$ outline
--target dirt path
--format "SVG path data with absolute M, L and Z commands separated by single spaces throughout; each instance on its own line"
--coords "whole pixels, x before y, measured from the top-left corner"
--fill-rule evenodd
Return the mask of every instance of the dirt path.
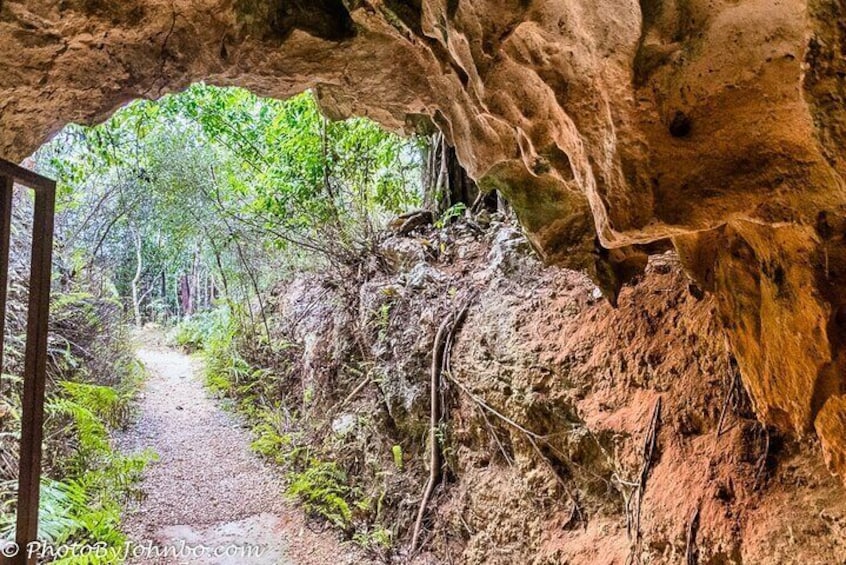
M 140 400 L 140 415 L 137 422 L 118 439 L 119 447 L 127 453 L 152 448 L 160 457 L 146 471 L 141 487 L 147 497 L 126 516 L 125 524 L 131 540 L 142 555 L 128 558 L 128 563 L 151 564 L 338 565 L 367 562 L 351 548 L 343 546 L 330 532 L 318 534 L 306 527 L 301 512 L 283 498 L 283 485 L 273 471 L 249 451 L 250 436 L 235 416 L 220 409 L 201 384 L 198 362 L 180 352 L 156 347 L 139 349 L 138 356 L 149 370 L 149 379 Z M 261 552 L 261 556 L 247 555 L 245 551 Z

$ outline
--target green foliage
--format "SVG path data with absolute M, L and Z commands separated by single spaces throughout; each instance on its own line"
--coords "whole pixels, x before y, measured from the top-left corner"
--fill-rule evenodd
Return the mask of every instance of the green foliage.
M 317 514 L 323 517 L 340 528 L 345 530 L 349 529 L 352 523 L 352 511 L 347 500 L 352 494 L 346 475 L 335 463 L 320 461 L 313 458 L 303 471 L 289 473 L 288 477 L 290 482 L 287 490 L 287 494 L 299 500 L 306 510 Z
M 390 324 L 390 317 L 392 302 L 385 302 L 380 306 L 378 316 L 375 321 L 377 326 L 379 329 L 379 340 L 382 340 L 386 338 Z
M 253 433 L 256 437 L 251 444 L 251 449 L 266 458 L 274 461 L 279 464 L 285 464 L 288 460 L 287 454 L 292 450 L 293 438 L 287 434 L 280 434 L 278 430 L 273 426 L 264 422 L 253 427 Z
M 278 418 L 279 412 L 262 409 L 256 423 L 252 429 L 255 438 L 251 445 L 252 450 L 277 464 L 290 468 L 300 467 L 304 462 L 309 460 L 311 450 L 305 443 L 302 432 L 292 431 L 283 431 L 284 423 L 279 422 Z
M 353 536 L 353 540 L 359 545 L 363 547 L 374 547 L 383 549 L 387 549 L 391 548 L 394 542 L 394 532 L 382 526 L 377 526 L 372 529 L 364 533 L 357 533 Z
M 222 309 L 218 309 L 207 312 L 202 312 L 190 317 L 186 318 L 176 325 L 170 337 L 174 344 L 190 352 L 202 351 L 208 343 L 212 345 L 220 342 L 226 338 L 230 322 L 228 312 Z
M 122 423 L 126 417 L 129 398 L 109 387 L 79 383 L 65 382 L 60 384 L 64 392 L 48 404 L 47 411 L 52 417 L 66 417 L 70 419 L 65 435 L 74 439 L 77 451 L 67 462 L 67 474 L 70 478 L 63 481 L 45 481 L 47 496 L 42 512 L 42 527 L 47 528 L 44 538 L 55 543 L 92 544 L 104 544 L 109 550 L 110 559 L 102 562 L 111 564 L 126 540 L 120 529 L 122 503 L 134 493 L 134 488 L 147 462 L 155 457 L 151 452 L 128 456 L 115 452 L 110 444 L 107 425 Z M 91 562 L 93 555 L 66 558 L 60 562 L 67 563 Z
M 96 553 L 75 551 L 49 562 L 81 565 L 92 563 L 117 563 L 125 540 L 120 524 L 123 503 L 136 495 L 135 485 L 151 453 L 128 456 L 117 453 L 111 445 L 110 430 L 126 425 L 131 416 L 130 401 L 143 375 L 139 364 L 134 360 L 119 307 L 110 296 L 100 297 L 83 281 L 68 282 L 56 288 L 51 302 L 49 379 L 46 404 L 44 477 L 41 487 L 39 538 L 47 543 L 80 549 L 83 545 L 98 544 L 104 549 Z M 0 537 L 10 537 L 13 531 L 17 482 L 8 462 L 0 457 Z M 0 454 L 7 450 L 6 437 L 13 436 L 19 420 L 19 393 L 6 398 L 0 408 L 13 418 L 0 418 Z M 4 374 L 3 389 L 20 391 L 21 378 Z M 9 334 L 16 336 L 25 329 L 12 317 Z M 15 354 L 7 370 L 17 372 L 22 369 Z M 19 342 L 15 336 L 10 342 L 13 350 Z
M 88 563 L 120 563 L 118 558 L 127 540 L 120 528 L 123 501 L 133 492 L 133 486 L 140 478 L 141 473 L 152 456 L 148 453 L 127 457 L 111 453 L 103 460 L 101 468 L 87 471 L 77 478 L 63 481 L 44 478 L 41 485 L 39 523 L 39 540 L 52 545 L 66 545 L 71 548 L 97 544 L 103 546 L 105 555 L 100 557 L 94 554 L 84 555 L 82 551 L 70 551 L 67 557 L 52 562 L 65 564 L 82 565 Z M 13 538 L 15 525 L 13 512 L 0 514 L 0 538 Z M 14 494 L 17 487 L 16 483 L 10 482 L 0 487 Z
M 89 412 L 91 416 L 103 422 L 111 428 L 120 428 L 128 422 L 131 412 L 130 404 L 134 393 L 134 389 L 126 390 L 119 390 L 118 388 L 77 382 L 63 381 L 59 385 L 67 399 L 78 406 L 83 407 Z M 61 401 L 57 399 L 53 404 L 57 404 Z
M 404 466 L 404 457 L 402 447 L 399 445 L 392 445 L 392 453 L 394 464 L 397 469 L 401 471 Z
M 140 371 L 113 342 L 76 343 L 74 327 L 110 340 L 116 328 L 102 323 L 104 304 L 117 311 L 138 312 L 137 321 L 178 322 L 172 335 L 176 344 L 205 358 L 207 385 L 247 417 L 256 434 L 251 448 L 290 471 L 292 493 L 311 510 L 349 531 L 356 513 L 369 512 L 370 500 L 358 495 L 339 466 L 323 462 L 322 450 L 310 444 L 305 432 L 289 427 L 297 413 L 320 405 L 324 392 L 320 386 L 290 386 L 299 381 L 285 371 L 286 345 L 271 342 L 267 296 L 280 279 L 293 272 L 330 265 L 340 273 L 361 272 L 362 257 L 378 243 L 378 233 L 390 217 L 421 205 L 421 148 L 417 140 L 398 137 L 366 119 L 331 121 L 322 116 L 310 92 L 283 101 L 265 100 L 243 90 L 197 84 L 178 94 L 129 104 L 100 127 L 69 126 L 35 156 L 39 170 L 58 179 L 57 260 L 63 288 L 54 304 L 54 319 L 68 330 L 50 344 L 56 372 L 48 415 L 57 440 L 49 467 L 56 508 L 57 531 L 71 540 L 99 539 L 118 542 L 120 494 L 131 490 L 132 466 L 111 451 L 109 431 L 126 423 L 132 386 L 123 382 Z M 389 303 L 377 314 L 381 332 L 386 332 L 390 319 Z M 367 534 L 377 544 L 391 536 L 375 530 Z M 79 282 L 96 281 L 96 292 Z
M 236 346 L 236 339 L 241 329 L 237 321 L 231 314 L 227 307 L 221 307 L 211 311 L 196 315 L 182 322 L 176 329 L 176 343 L 202 352 L 205 365 L 206 384 L 212 391 L 224 395 L 231 395 L 240 385 L 254 377 L 254 371 L 241 356 Z
M 35 155 L 40 171 L 59 179 L 58 228 L 68 272 L 78 273 L 104 266 L 124 304 L 138 305 L 143 318 L 178 317 L 185 312 L 184 284 L 193 291 L 192 311 L 212 308 L 218 300 L 246 305 L 277 279 L 281 270 L 355 260 L 389 216 L 419 206 L 421 154 L 416 140 L 403 139 L 362 118 L 331 122 L 321 115 L 314 97 L 307 92 L 286 101 L 262 99 L 242 89 L 212 87 L 197 83 L 183 92 L 154 101 L 132 102 L 98 127 L 69 126 Z M 214 292 L 201 290 L 207 280 L 214 279 Z
M 438 229 L 442 229 L 452 223 L 456 219 L 461 217 L 465 212 L 467 208 L 465 203 L 461 202 L 458 202 L 443 212 L 440 217 L 436 220 L 434 224 Z
M 39 539 L 50 544 L 66 544 L 72 548 L 100 544 L 104 553 L 69 552 L 67 556 L 53 562 L 77 565 L 101 563 L 116 563 L 126 540 L 120 528 L 123 503 L 135 494 L 134 487 L 147 463 L 156 457 L 150 452 L 128 456 L 115 452 L 109 442 L 106 419 L 114 417 L 121 403 L 121 397 L 110 388 L 76 383 L 62 383 L 65 394 L 50 401 L 46 411 L 53 417 L 66 417 L 70 420 L 63 434 L 74 439 L 77 449 L 66 469 L 67 478 L 62 480 L 43 478 L 41 489 Z M 14 480 L 0 486 L 0 491 L 5 492 L 6 510 L 0 514 L 0 538 L 10 538 L 14 532 L 14 513 L 9 509 L 16 494 L 17 484 Z
M 76 445 L 75 454 L 70 461 L 71 467 L 84 468 L 90 457 L 98 456 L 109 451 L 109 438 L 107 429 L 104 422 L 99 418 L 90 407 L 67 398 L 56 398 L 49 403 L 45 410 L 51 417 L 63 417 L 69 420 L 69 429 L 64 430 L 75 435 Z

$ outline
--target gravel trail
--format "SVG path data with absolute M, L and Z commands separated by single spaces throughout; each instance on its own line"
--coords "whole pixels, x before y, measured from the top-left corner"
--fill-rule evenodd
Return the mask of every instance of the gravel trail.
M 145 496 L 136 507 L 127 512 L 125 527 L 136 550 L 145 554 L 127 559 L 129 564 L 338 565 L 369 562 L 351 548 L 344 545 L 330 532 L 316 533 L 307 527 L 302 513 L 284 498 L 283 485 L 274 471 L 249 451 L 250 436 L 236 416 L 222 410 L 202 386 L 199 362 L 179 352 L 159 347 L 146 346 L 138 351 L 138 357 L 148 369 L 149 377 L 139 401 L 140 414 L 135 424 L 116 440 L 125 453 L 151 448 L 160 456 L 145 472 L 141 487 Z M 246 555 L 235 546 L 254 546 L 262 555 Z M 212 555 L 225 549 L 227 555 Z

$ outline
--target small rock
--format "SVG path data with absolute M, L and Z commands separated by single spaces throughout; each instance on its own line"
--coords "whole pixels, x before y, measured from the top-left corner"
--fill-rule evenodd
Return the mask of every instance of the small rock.
M 413 267 L 411 271 L 407 274 L 406 283 L 409 288 L 420 289 L 435 284 L 443 282 L 447 279 L 447 275 L 424 262 L 420 262 Z
M 392 237 L 382 242 L 379 246 L 379 252 L 385 260 L 389 268 L 395 272 L 399 272 L 408 268 L 426 259 L 425 246 L 419 241 L 415 239 L 396 237 Z
M 492 243 L 492 248 L 488 255 L 490 269 L 499 269 L 506 273 L 512 272 L 518 269 L 520 265 L 527 257 L 530 251 L 530 246 L 527 239 L 519 230 L 509 227 L 505 227 L 498 231 Z
M 337 417 L 332 422 L 332 429 L 334 433 L 340 436 L 347 435 L 354 427 L 356 422 L 356 418 L 355 414 L 345 413 Z

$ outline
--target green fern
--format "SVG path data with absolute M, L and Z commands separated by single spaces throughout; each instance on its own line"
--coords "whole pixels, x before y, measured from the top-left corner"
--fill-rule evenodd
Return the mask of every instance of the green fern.
M 50 562 L 68 565 L 94 565 L 118 563 L 126 538 L 120 528 L 123 502 L 137 495 L 136 486 L 147 463 L 156 457 L 150 452 L 129 456 L 115 452 L 111 446 L 109 430 L 112 425 L 123 422 L 128 414 L 129 395 L 109 387 L 65 381 L 58 383 L 59 394 L 51 396 L 45 408 L 50 423 L 59 423 L 59 431 L 72 444 L 71 455 L 63 463 L 65 479 L 59 480 L 47 478 L 42 479 L 39 513 L 39 539 L 54 545 L 67 545 L 70 549 L 65 555 Z M 0 510 L 0 537 L 11 540 L 15 529 L 13 502 L 16 498 L 17 484 L 14 480 L 0 484 L 6 506 Z M 102 549 L 96 552 L 81 551 L 82 546 L 98 544 Z
M 342 529 L 347 530 L 351 527 L 352 519 L 352 511 L 346 499 L 351 494 L 351 490 L 347 483 L 347 476 L 335 463 L 312 460 L 309 465 L 304 471 L 289 473 L 290 484 L 287 489 L 287 495 L 298 499 L 306 510 L 322 516 L 332 523 Z

